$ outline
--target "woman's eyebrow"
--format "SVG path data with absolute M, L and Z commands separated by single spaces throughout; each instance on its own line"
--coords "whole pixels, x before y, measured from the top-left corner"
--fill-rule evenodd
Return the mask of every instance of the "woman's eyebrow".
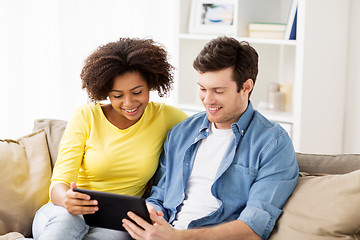
M 136 90 L 138 88 L 143 87 L 143 85 L 140 85 L 135 87 L 131 89 L 129 90 L 131 91 Z M 113 89 L 109 92 L 122 92 L 124 91 L 120 90 Z

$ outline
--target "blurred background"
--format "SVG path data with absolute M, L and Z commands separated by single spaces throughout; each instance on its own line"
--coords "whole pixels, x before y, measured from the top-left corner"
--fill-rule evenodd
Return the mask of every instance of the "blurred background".
M 84 59 L 100 45 L 116 40 L 120 37 L 128 37 L 151 38 L 163 44 L 169 53 L 170 60 L 177 68 L 178 21 L 179 17 L 178 0 L 0 0 L 0 139 L 12 138 L 16 139 L 32 132 L 34 119 L 49 118 L 68 120 L 76 107 L 87 102 L 87 95 L 81 88 L 80 73 Z M 347 45 L 341 46 L 333 46 L 327 50 L 335 52 L 346 47 L 347 52 L 346 73 L 339 86 L 339 95 L 342 100 L 342 112 L 334 112 L 335 116 L 339 114 L 342 121 L 332 127 L 336 129 L 341 128 L 342 138 L 341 152 L 333 153 L 360 153 L 360 49 L 358 45 L 360 41 L 360 0 L 343 0 L 348 14 L 348 24 L 336 28 L 345 28 L 347 33 L 346 38 Z M 169 99 L 159 99 L 156 94 L 152 94 L 152 100 L 159 101 L 164 101 L 170 104 L 174 103 L 173 97 L 177 95 L 171 91 Z M 322 89 L 315 89 L 320 100 L 328 87 L 324 85 Z M 315 2 L 326 9 L 327 0 L 309 0 Z M 327 139 L 334 137 L 331 132 L 327 131 Z M 253 7 L 260 1 L 256 0 L 251 0 Z M 332 86 L 339 83 L 335 81 L 327 83 Z M 272 1 L 290 1 L 288 0 L 268 0 Z M 331 153 L 331 149 L 327 149 L 327 153 Z M 333 31 L 330 25 L 328 31 Z M 252 11 L 257 12 L 255 7 Z
M 0 0 L 0 139 L 9 138 L 18 138 L 32 131 L 33 121 L 40 118 L 53 118 L 67 120 L 76 107 L 87 102 L 87 95 L 81 88 L 80 72 L 85 58 L 100 45 L 116 40 L 121 37 L 137 37 L 142 38 L 149 37 L 163 44 L 169 52 L 172 61 L 174 49 L 175 2 L 166 0 L 69 0 Z

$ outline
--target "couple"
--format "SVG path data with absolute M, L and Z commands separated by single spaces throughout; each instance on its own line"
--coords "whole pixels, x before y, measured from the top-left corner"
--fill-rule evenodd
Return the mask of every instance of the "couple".
M 33 234 L 35 239 L 179 239 L 268 239 L 281 210 L 297 183 L 298 168 L 292 143 L 286 132 L 280 126 L 269 121 L 253 108 L 249 98 L 252 92 L 258 72 L 258 54 L 249 44 L 230 37 L 220 37 L 210 41 L 197 56 L 193 64 L 198 73 L 199 96 L 207 111 L 187 118 L 183 112 L 170 106 L 149 102 L 149 92 L 156 89 L 161 97 L 172 87 L 172 67 L 167 60 L 167 54 L 164 48 L 151 40 L 122 38 L 118 41 L 101 46 L 86 59 L 81 75 L 82 84 L 93 102 L 78 109 L 68 124 L 60 145 L 59 156 L 54 169 L 50 190 L 51 202 L 43 206 L 36 214 L 33 225 Z M 128 232 L 88 227 L 81 216 L 98 211 L 97 202 L 86 195 L 72 191 L 75 187 L 138 196 L 143 196 L 151 179 L 156 171 L 156 177 L 147 201 L 148 208 L 153 224 L 149 224 L 130 211 L 127 215 L 141 227 L 124 218 L 123 225 Z M 111 104 L 99 104 L 104 99 L 109 99 Z

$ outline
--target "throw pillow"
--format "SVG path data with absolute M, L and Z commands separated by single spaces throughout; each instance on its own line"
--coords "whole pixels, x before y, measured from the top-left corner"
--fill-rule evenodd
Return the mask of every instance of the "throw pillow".
M 48 149 L 46 142 L 45 130 L 41 130 L 32 134 L 23 137 L 16 141 L 12 140 L 0 140 L 0 174 L 1 178 L 0 193 L 0 235 L 10 232 L 19 232 L 26 236 L 31 236 L 31 229 L 33 217 L 38 209 L 49 200 L 48 193 L 48 189 L 50 184 L 51 174 L 51 167 Z
M 287 202 L 270 238 L 272 240 L 305 240 L 312 240 L 351 239 L 359 239 L 360 235 L 360 216 L 359 212 L 360 206 L 360 169 L 343 175 L 335 175 L 311 176 L 307 174 L 302 174 L 298 179 L 298 183 L 294 191 Z
M 39 119 L 34 121 L 34 127 L 33 132 L 37 131 L 41 129 L 44 129 L 46 133 L 47 142 L 48 144 L 48 148 L 52 165 L 53 168 L 57 159 L 58 151 L 59 144 L 67 124 L 67 121 L 62 120 L 50 119 Z

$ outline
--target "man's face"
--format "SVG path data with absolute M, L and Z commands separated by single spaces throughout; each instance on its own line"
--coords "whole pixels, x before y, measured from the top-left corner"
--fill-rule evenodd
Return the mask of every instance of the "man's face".
M 210 122 L 214 122 L 216 128 L 221 129 L 227 129 L 231 128 L 231 124 L 237 121 L 246 109 L 248 105 L 248 99 L 249 93 L 252 89 L 253 83 L 251 79 L 249 79 L 244 83 L 243 88 L 238 93 L 236 83 L 233 79 L 233 68 L 228 68 L 221 70 L 202 73 L 199 73 L 199 79 L 198 83 L 200 87 L 199 96 L 205 108 L 206 108 L 207 116 Z

